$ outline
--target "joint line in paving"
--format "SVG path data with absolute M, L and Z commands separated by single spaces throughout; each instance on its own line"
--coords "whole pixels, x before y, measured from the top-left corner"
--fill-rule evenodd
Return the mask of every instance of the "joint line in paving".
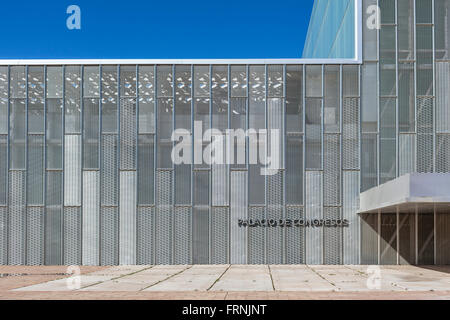
M 189 269 L 193 267 L 193 265 L 191 265 L 184 269 L 165 278 L 150 285 L 139 290 L 140 291 L 142 291 L 154 286 L 175 276 L 180 274 Z
M 213 283 L 206 291 L 209 291 L 219 280 L 220 282 L 220 280 L 229 269 L 231 267 L 231 263 L 225 270 Z

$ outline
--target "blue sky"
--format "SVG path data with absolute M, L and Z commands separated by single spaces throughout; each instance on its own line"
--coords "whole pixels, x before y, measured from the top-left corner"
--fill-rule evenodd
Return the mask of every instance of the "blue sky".
M 139 59 L 175 58 L 183 59 L 192 58 L 300 58 L 302 53 L 312 7 L 314 0 L 232 0 L 222 1 L 206 0 L 194 1 L 164 0 L 90 1 L 86 0 L 54 1 L 7 0 L 0 3 L 0 59 L 60 58 Z M 66 26 L 67 7 L 74 4 L 81 8 L 81 30 L 68 30 Z

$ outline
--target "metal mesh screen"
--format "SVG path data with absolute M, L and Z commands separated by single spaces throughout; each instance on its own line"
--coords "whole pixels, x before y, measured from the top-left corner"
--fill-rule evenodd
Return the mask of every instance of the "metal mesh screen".
M 44 135 L 30 135 L 28 139 L 27 176 L 27 205 L 43 205 L 44 203 L 43 195 L 44 185 Z
M 136 99 L 122 98 L 124 99 L 120 99 L 120 169 L 125 170 L 132 170 L 136 168 L 136 141 L 137 127 L 136 120 Z
M 8 221 L 7 208 L 8 207 L 0 207 L 0 265 L 6 265 L 8 261 L 8 254 L 7 250 L 8 244 L 7 234 L 8 226 L 7 219 Z
M 190 253 L 191 242 L 190 244 L 191 238 L 190 231 L 191 207 L 175 207 L 174 214 L 174 264 L 189 264 L 191 259 L 190 260 L 191 252 Z
M 100 232 L 100 265 L 117 265 L 119 261 L 118 258 L 118 207 L 102 207 L 100 210 L 100 227 L 101 225 Z
M 277 221 L 283 218 L 283 171 L 267 177 L 267 209 L 267 219 Z M 283 263 L 283 256 L 282 252 L 283 242 L 283 229 L 279 227 L 267 227 L 267 263 L 272 264 L 279 264 Z
M 343 146 L 342 147 L 343 155 L 342 153 L 343 169 L 359 169 L 359 98 L 343 98 L 343 116 L 342 123 L 343 121 L 342 142 Z
M 323 242 L 324 247 L 323 249 L 324 259 L 323 263 L 333 265 L 342 264 L 342 228 L 336 227 L 324 227 L 324 244 Z M 337 220 L 341 218 L 340 208 L 336 207 L 324 207 L 324 219 L 332 219 Z
M 146 265 L 153 264 L 154 262 L 154 221 L 155 210 L 154 207 L 138 207 L 137 226 L 137 265 Z
M 63 263 L 66 265 L 81 265 L 81 207 L 65 207 L 64 210 L 64 259 Z
M 212 208 L 211 221 L 211 264 L 225 264 L 229 262 L 228 251 L 229 253 L 229 209 L 224 207 L 216 207 Z
M 101 182 L 101 204 L 107 206 L 113 206 L 118 205 L 118 179 L 117 156 L 117 135 L 102 135 L 102 159 Z
M 248 239 L 249 243 L 248 258 L 248 264 L 265 264 L 265 245 L 266 231 L 264 227 L 252 227 L 248 229 Z M 265 207 L 249 207 L 248 211 L 249 219 L 254 221 L 266 219 L 265 212 Z
M 20 265 L 25 263 L 25 189 L 25 173 L 21 171 L 10 171 L 9 184 L 9 258 L 9 264 L 14 265 Z
M 450 134 L 439 134 L 437 135 L 436 136 L 436 172 L 441 173 L 446 173 L 450 172 Z
M 209 264 L 209 207 L 194 207 L 193 212 L 192 232 L 193 250 L 193 264 Z
M 301 264 L 305 263 L 305 229 L 302 227 L 297 227 L 294 225 L 296 220 L 304 219 L 304 211 L 303 207 L 293 207 L 288 206 L 286 209 L 286 219 L 292 220 L 293 227 L 286 227 L 286 249 L 285 247 L 286 255 L 286 264 Z
M 328 134 L 324 136 L 324 205 L 332 206 L 336 206 L 340 205 L 341 201 L 340 192 L 341 194 L 341 174 L 340 151 L 340 135 L 330 135 Z
M 157 178 L 156 176 L 157 184 L 157 206 L 155 228 L 156 237 L 155 242 L 155 263 L 160 264 L 170 264 L 172 260 L 172 216 L 173 206 L 171 205 L 172 201 L 172 171 L 157 171 Z
M 26 265 L 40 265 L 44 264 L 44 223 L 44 207 L 27 207 L 27 226 Z

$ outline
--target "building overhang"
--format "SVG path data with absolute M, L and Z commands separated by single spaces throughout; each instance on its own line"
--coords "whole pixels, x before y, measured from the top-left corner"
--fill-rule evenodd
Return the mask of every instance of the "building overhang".
M 438 206 L 450 207 L 450 173 L 411 173 L 398 178 L 368 190 L 360 194 L 360 208 L 358 213 L 375 213 L 380 212 L 413 211 L 414 209 L 422 211 L 432 211 L 433 207 Z

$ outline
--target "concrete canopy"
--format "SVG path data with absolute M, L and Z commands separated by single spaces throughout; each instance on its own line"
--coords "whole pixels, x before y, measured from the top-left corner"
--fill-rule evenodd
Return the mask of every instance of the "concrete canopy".
M 410 173 L 376 187 L 368 190 L 360 194 L 360 206 L 359 213 L 375 213 L 379 211 L 395 211 L 397 207 L 401 210 L 404 209 L 408 210 L 412 207 L 416 207 L 427 210 L 432 209 L 434 205 L 445 206 L 450 206 L 450 173 Z

